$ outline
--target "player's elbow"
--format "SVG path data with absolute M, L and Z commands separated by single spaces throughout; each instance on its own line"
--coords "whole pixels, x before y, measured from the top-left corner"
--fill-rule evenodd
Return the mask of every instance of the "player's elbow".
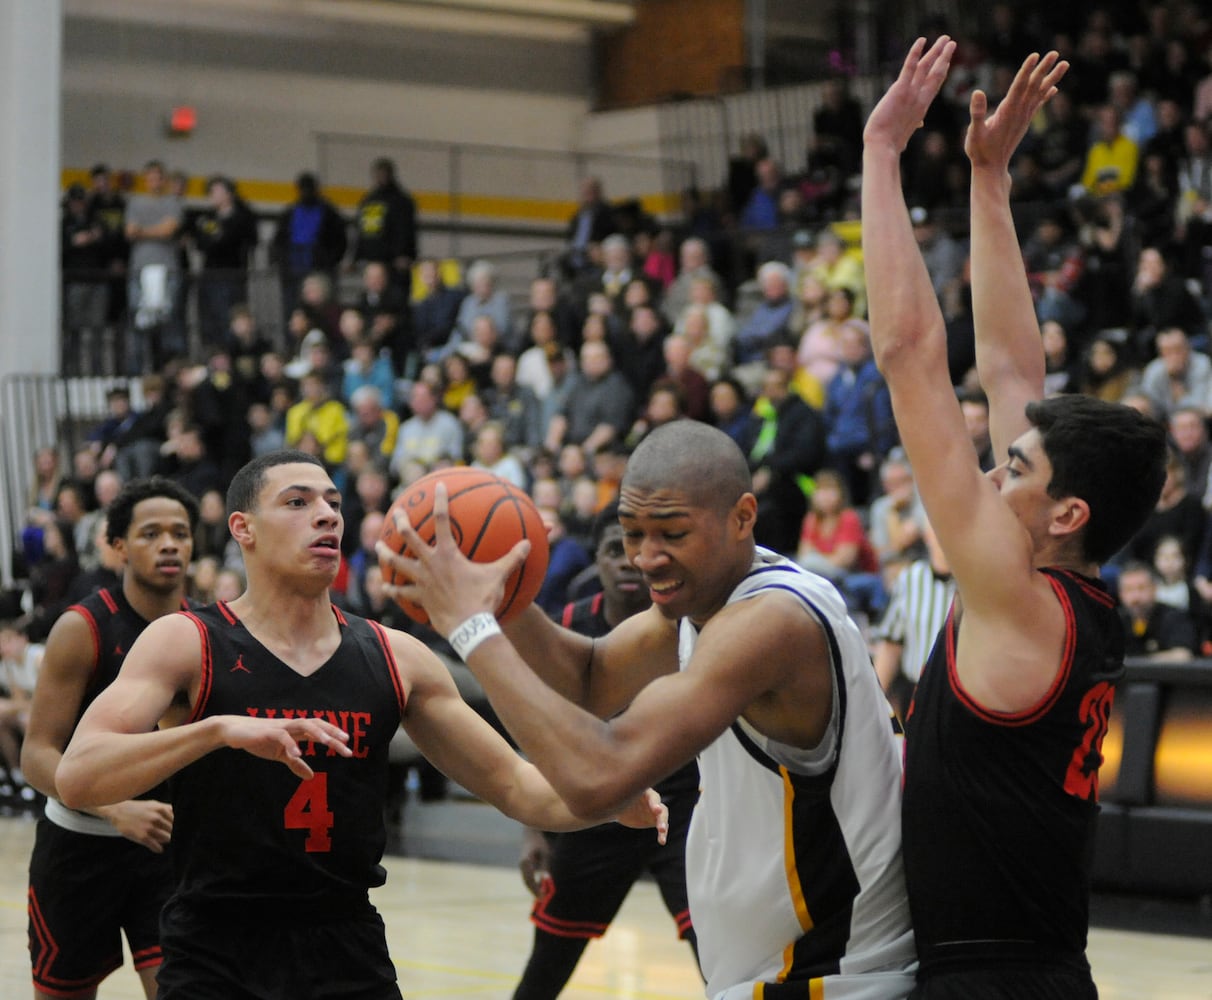
M 894 377 L 899 373 L 931 368 L 945 362 L 945 331 L 919 326 L 904 325 L 881 336 L 873 337 L 873 356 L 878 369 L 886 379 Z
M 102 804 L 95 795 L 95 785 L 87 769 L 79 762 L 65 755 L 56 769 L 54 784 L 58 799 L 69 808 L 79 810 L 87 809 Z
M 597 773 L 590 773 L 579 779 L 571 782 L 561 792 L 570 811 L 587 822 L 600 823 L 608 821 L 618 815 L 645 786 L 632 787 L 635 782 L 624 782 L 611 775 L 610 768 L 604 767 Z

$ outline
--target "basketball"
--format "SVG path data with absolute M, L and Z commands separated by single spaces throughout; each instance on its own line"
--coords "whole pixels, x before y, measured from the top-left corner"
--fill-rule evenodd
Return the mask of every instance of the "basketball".
M 403 512 L 425 544 L 432 544 L 435 536 L 433 505 L 437 483 L 446 484 L 450 527 L 455 542 L 467 557 L 478 562 L 492 562 L 506 555 L 519 540 L 528 539 L 532 546 L 525 563 L 508 578 L 502 603 L 496 610 L 496 618 L 503 623 L 526 608 L 538 593 L 548 568 L 549 550 L 546 531 L 537 507 L 526 493 L 500 477 L 480 469 L 457 467 L 430 472 L 406 488 L 395 500 L 386 518 L 380 539 L 395 552 L 407 554 L 405 540 L 394 524 L 394 513 Z M 430 617 L 420 605 L 400 599 L 399 605 L 412 619 L 428 625 Z M 386 582 L 405 585 L 409 580 L 394 571 Z

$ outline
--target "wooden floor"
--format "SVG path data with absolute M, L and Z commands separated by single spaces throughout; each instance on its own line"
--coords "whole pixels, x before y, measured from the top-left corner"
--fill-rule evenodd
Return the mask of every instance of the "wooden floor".
M 513 867 L 389 857 L 387 885 L 375 894 L 375 902 L 384 915 L 404 997 L 419 1000 L 508 998 L 529 950 L 528 897 Z M 625 998 L 629 1000 L 690 1000 L 703 994 L 686 945 L 678 941 L 653 885 L 641 882 L 627 900 L 621 915 L 605 938 L 591 944 L 563 998 L 570 1000 Z M 1090 956 L 1102 1000 L 1212 1000 L 1212 939 L 1094 929 L 1091 933 Z M 32 844 L 33 822 L 0 818 L 0 999 L 30 997 L 25 908 L 27 862 Z M 143 1000 L 129 965 L 111 976 L 100 989 L 101 1000 Z

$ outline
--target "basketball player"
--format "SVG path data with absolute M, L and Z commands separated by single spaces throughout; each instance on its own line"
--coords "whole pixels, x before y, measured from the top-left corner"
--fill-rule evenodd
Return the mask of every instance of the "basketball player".
M 29 781 L 48 797 L 43 818 L 39 821 L 30 865 L 29 936 L 35 998 L 95 997 L 98 984 L 123 962 L 121 936 L 123 932 L 147 998 L 155 997 L 155 972 L 160 963 L 158 916 L 171 890 L 171 870 L 165 850 L 173 829 L 173 812 L 162 789 L 85 811 L 67 808 L 60 799 L 55 779 L 56 767 L 84 710 L 115 678 L 133 643 L 150 622 L 184 607 L 184 594 L 199 506 L 191 494 L 170 480 L 157 477 L 129 482 L 107 508 L 107 541 L 124 563 L 120 588 L 102 588 L 64 612 L 52 628 L 34 693 L 22 760 Z
M 925 508 L 957 582 L 958 598 L 920 678 L 909 718 L 903 813 L 906 875 L 920 961 L 916 998 L 972 997 L 1096 998 L 1085 953 L 1088 925 L 1088 876 L 1096 814 L 1100 749 L 1124 655 L 1113 599 L 1097 578 L 1099 566 L 1131 537 L 1153 508 L 1164 480 L 1165 430 L 1132 409 L 1078 395 L 1043 399 L 1044 352 L 1009 207 L 1009 158 L 1068 67 L 1053 53 L 1027 58 L 995 113 L 988 114 L 984 93 L 974 92 L 965 149 L 971 161 L 972 282 L 978 371 L 990 402 L 990 427 L 997 466 L 983 476 L 948 377 L 944 322 L 914 238 L 902 191 L 899 160 L 946 76 L 954 44 L 944 36 L 927 50 L 924 39 L 914 44 L 897 79 L 871 114 L 865 130 L 862 215 L 873 342 Z
M 396 519 L 416 560 L 380 547 L 380 560 L 414 582 L 392 589 L 395 596 L 418 600 L 478 677 L 498 715 L 527 755 L 576 809 L 608 810 L 698 756 L 702 787 L 688 836 L 686 863 L 689 903 L 710 998 L 904 997 L 912 987 L 913 944 L 899 850 L 900 738 L 860 634 L 833 585 L 754 543 L 755 500 L 746 459 L 731 437 L 705 424 L 683 419 L 653 430 L 630 457 L 620 490 L 619 515 L 627 558 L 642 575 L 654 604 L 595 640 L 562 628 L 532 607 L 510 622 L 507 639 L 490 613 L 502 597 L 504 580 L 529 549 L 525 541 L 496 564 L 470 563 L 450 536 L 445 490 L 437 489 L 435 544 L 427 547 L 402 517 Z
M 173 858 L 177 886 L 161 917 L 160 999 L 209 997 L 306 1000 L 310 998 L 399 998 L 395 969 L 387 951 L 383 922 L 369 900 L 368 889 L 381 884 L 388 743 L 400 721 L 417 746 L 454 780 L 525 824 L 555 831 L 587 825 L 573 816 L 542 777 L 462 700 L 442 662 L 416 639 L 337 610 L 328 597 L 340 560 L 340 494 L 317 457 L 280 450 L 254 459 L 236 474 L 228 491 L 229 526 L 243 553 L 248 589 L 233 602 L 157 619 L 129 652 L 120 677 L 89 707 L 60 763 L 55 781 L 65 803 L 78 808 L 124 799 L 173 775 Z M 624 804 L 623 820 L 663 830 L 665 811 L 650 792 Z
M 658 844 L 649 832 L 608 824 L 547 838 L 537 831 L 527 831 L 527 849 L 521 864 L 524 881 L 536 897 L 531 919 L 535 929 L 532 950 L 513 1000 L 555 1000 L 566 985 L 590 939 L 604 935 L 633 885 L 645 871 L 650 872 L 677 927 L 678 936 L 696 945 L 687 898 L 685 866 L 686 835 L 698 790 L 698 769 L 692 761 L 655 786 L 669 810 L 669 831 L 666 844 Z M 562 625 L 589 637 L 601 637 L 625 619 L 650 607 L 651 601 L 638 573 L 628 564 L 615 502 L 609 503 L 594 520 L 595 561 L 603 590 L 566 606 L 559 617 Z

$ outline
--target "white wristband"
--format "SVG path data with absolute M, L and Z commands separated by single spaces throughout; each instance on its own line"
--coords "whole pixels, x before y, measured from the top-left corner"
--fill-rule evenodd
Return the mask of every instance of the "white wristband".
M 488 638 L 497 635 L 501 635 L 502 631 L 494 615 L 482 611 L 468 618 L 449 635 L 448 640 L 457 655 L 465 662 L 472 651 Z

